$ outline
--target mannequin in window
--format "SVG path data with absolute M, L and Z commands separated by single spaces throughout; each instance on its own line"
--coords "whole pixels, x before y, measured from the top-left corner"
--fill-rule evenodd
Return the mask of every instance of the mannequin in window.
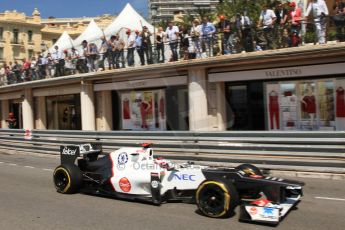
M 316 114 L 316 99 L 311 85 L 309 83 L 303 97 L 301 101 L 301 105 L 302 109 L 303 112 L 307 113 L 310 119 L 310 126 L 314 129 Z
M 276 91 L 272 90 L 269 94 L 269 107 L 270 125 L 270 129 L 280 129 L 279 111 L 279 99 L 278 94 Z

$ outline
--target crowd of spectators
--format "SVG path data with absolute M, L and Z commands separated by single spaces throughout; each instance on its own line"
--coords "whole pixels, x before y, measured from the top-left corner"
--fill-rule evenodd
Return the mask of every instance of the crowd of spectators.
M 171 62 L 182 60 L 205 58 L 212 56 L 232 54 L 298 46 L 302 44 L 301 32 L 303 25 L 310 23 L 314 26 L 315 34 L 315 43 L 326 44 L 326 20 L 329 13 L 324 0 L 311 0 L 303 17 L 302 9 L 293 2 L 286 4 L 279 2 L 272 8 L 267 5 L 263 5 L 257 23 L 245 13 L 238 13 L 229 19 L 223 15 L 219 15 L 216 23 L 210 22 L 209 17 L 195 18 L 190 25 L 178 24 L 170 21 L 166 29 L 159 27 L 154 35 L 144 26 L 141 31 L 128 29 L 125 36 L 121 37 L 118 33 L 108 39 L 102 36 L 100 45 L 83 41 L 80 49 L 60 50 L 57 45 L 52 52 L 44 54 L 40 53 L 30 59 L 24 59 L 20 62 L 16 61 L 3 64 L 0 68 L 0 84 L 12 84 L 27 81 L 71 75 L 79 73 L 96 72 L 101 70 L 122 68 L 157 63 Z M 336 27 L 336 39 L 344 42 L 345 34 L 345 2 L 341 0 L 333 8 L 335 15 L 331 18 Z M 171 49 L 168 57 L 166 49 Z

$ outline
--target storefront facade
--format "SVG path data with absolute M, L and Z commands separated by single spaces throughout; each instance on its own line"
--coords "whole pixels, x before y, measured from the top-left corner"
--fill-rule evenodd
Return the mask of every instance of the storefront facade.
M 240 131 L 270 130 L 281 131 L 297 130 L 304 131 L 336 131 L 345 130 L 345 106 L 344 102 L 345 74 L 344 62 L 345 48 L 343 44 L 329 46 L 322 46 L 309 49 L 294 48 L 276 51 L 269 51 L 216 57 L 214 58 L 130 68 L 49 79 L 0 87 L 1 115 L 1 127 L 8 128 L 6 120 L 10 112 L 14 112 L 18 118 L 18 128 L 29 129 L 50 129 L 102 131 L 120 130 L 127 131 Z
M 226 82 L 227 112 L 227 130 L 292 130 L 311 131 L 315 130 L 326 131 L 341 131 L 345 130 L 345 104 L 344 99 L 345 77 L 345 72 L 344 63 L 334 63 L 335 64 L 299 66 L 284 68 L 278 68 L 246 71 L 214 73 L 210 74 L 209 82 Z

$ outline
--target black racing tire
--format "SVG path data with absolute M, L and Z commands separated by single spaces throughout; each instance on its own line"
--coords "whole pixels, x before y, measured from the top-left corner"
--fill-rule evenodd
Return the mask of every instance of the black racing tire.
M 75 165 L 59 165 L 54 171 L 53 175 L 55 188 L 56 188 L 57 192 L 64 194 L 72 194 L 78 192 L 80 188 L 82 185 L 82 173 L 80 169 Z
M 212 181 L 208 180 L 201 183 L 196 192 L 196 200 L 197 206 L 200 212 L 204 215 L 213 218 L 224 218 L 228 217 L 232 214 L 239 203 L 239 197 L 238 193 L 236 189 L 232 183 L 226 182 L 219 180 Z
M 238 166 L 235 168 L 244 172 L 248 175 L 251 176 L 249 175 L 254 175 L 263 176 L 263 174 L 261 170 L 257 167 L 251 164 L 242 164 Z

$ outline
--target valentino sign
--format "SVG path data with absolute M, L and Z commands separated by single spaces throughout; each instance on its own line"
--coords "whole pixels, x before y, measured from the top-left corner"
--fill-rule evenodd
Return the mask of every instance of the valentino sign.
M 290 77 L 301 76 L 302 74 L 302 69 L 292 68 L 294 69 L 283 69 L 273 70 L 265 71 L 266 77 Z
M 344 63 L 336 63 L 332 64 L 315 65 L 303 66 L 298 66 L 282 68 L 263 69 L 251 70 L 229 72 L 215 73 L 209 73 L 209 82 L 229 82 L 251 80 L 257 80 L 278 79 L 282 79 L 286 78 L 288 79 L 296 77 L 305 77 L 329 75 L 340 74 L 344 74 L 345 72 Z

